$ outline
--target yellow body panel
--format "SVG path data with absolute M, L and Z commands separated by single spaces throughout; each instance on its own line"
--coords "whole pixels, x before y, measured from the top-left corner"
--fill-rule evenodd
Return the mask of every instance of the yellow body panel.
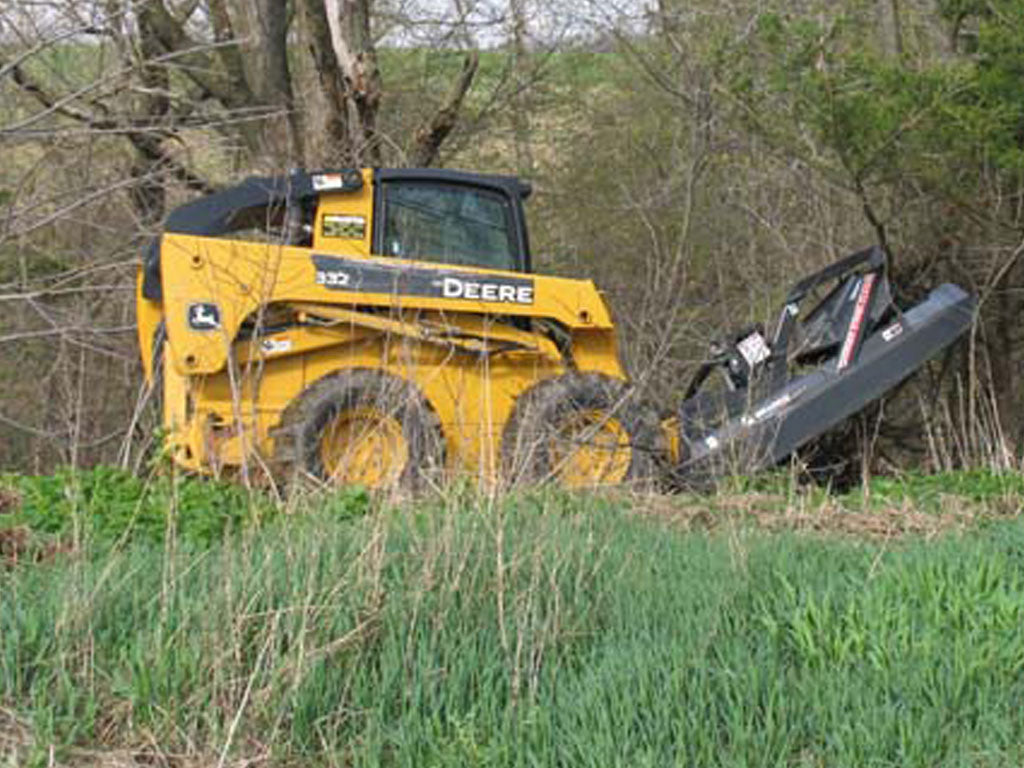
M 274 431 L 286 406 L 318 379 L 346 368 L 380 369 L 415 384 L 440 419 L 449 469 L 491 481 L 496 477 L 502 431 L 520 394 L 536 383 L 571 369 L 625 379 L 617 354 L 613 323 L 606 305 L 591 281 L 370 256 L 373 209 L 372 174 L 366 170 L 362 191 L 320 194 L 311 248 L 175 234 L 163 235 L 161 250 L 162 302 L 139 298 L 139 336 L 146 375 L 152 370 L 152 339 L 160 321 L 166 323 L 167 337 L 164 374 L 165 417 L 176 461 L 199 472 L 246 465 L 256 471 L 274 451 Z M 315 258 L 343 258 L 375 274 L 393 276 L 396 286 L 470 275 L 480 283 L 463 291 L 473 296 L 412 295 L 397 288 L 325 285 Z M 497 289 L 486 286 L 489 276 L 531 284 L 514 301 L 496 301 Z M 196 304 L 215 305 L 220 313 L 214 328 L 197 330 L 189 317 Z M 283 327 L 274 323 L 282 310 L 297 320 Z M 558 343 L 543 325 L 558 325 L 563 341 Z
M 450 468 L 491 477 L 496 468 L 501 435 L 517 396 L 534 382 L 564 372 L 564 365 L 550 356 L 531 351 L 512 351 L 488 357 L 359 329 L 348 332 L 302 328 L 295 337 L 297 347 L 308 351 L 276 358 L 259 355 L 238 367 L 234 377 L 226 371 L 215 374 L 180 377 L 169 364 L 169 380 L 187 381 L 188 392 L 168 392 L 167 415 L 179 461 L 193 469 L 240 464 L 255 448 L 264 457 L 272 455 L 271 432 L 287 404 L 315 380 L 344 368 L 380 369 L 415 383 L 440 418 Z M 180 420 L 186 398 L 192 398 L 191 418 Z M 292 340 L 287 331 L 274 338 L 278 343 Z
M 362 173 L 364 182 L 361 190 L 321 194 L 315 221 L 312 246 L 315 249 L 329 252 L 343 250 L 347 253 L 369 256 L 371 251 L 370 244 L 373 220 L 373 194 L 372 171 L 365 169 Z M 354 237 L 357 232 L 356 227 L 350 225 L 346 228 L 331 227 L 332 219 L 362 220 L 362 237 Z
M 445 265 L 380 257 L 368 257 L 345 251 L 331 251 L 181 235 L 164 235 L 162 248 L 163 262 L 187 265 L 163 273 L 163 310 L 176 368 L 183 374 L 213 373 L 225 366 L 230 341 L 235 338 L 242 322 L 272 302 L 305 302 L 381 308 L 394 312 L 410 310 L 434 310 L 445 314 L 494 315 L 551 319 L 574 331 L 613 331 L 611 315 L 592 281 L 532 275 L 534 301 L 530 304 L 495 304 L 471 299 L 405 295 L 398 293 L 332 289 L 316 283 L 317 270 L 312 259 L 313 254 L 358 259 L 369 267 L 387 269 L 400 278 L 403 270 L 436 271 L 440 276 L 455 271 Z M 217 303 L 222 313 L 219 330 L 203 332 L 190 330 L 187 323 L 189 307 L 201 303 Z M 460 267 L 458 273 L 500 278 L 522 278 L 521 273 Z M 614 348 L 612 333 L 604 343 Z

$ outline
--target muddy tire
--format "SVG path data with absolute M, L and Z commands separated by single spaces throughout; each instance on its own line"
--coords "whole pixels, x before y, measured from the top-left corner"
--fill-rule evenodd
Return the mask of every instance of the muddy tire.
M 278 427 L 271 432 L 274 438 L 273 472 L 276 480 L 291 490 L 304 480 L 318 484 L 361 485 L 378 490 L 420 491 L 443 470 L 444 464 L 444 447 L 439 420 L 427 401 L 412 383 L 381 371 L 369 369 L 351 369 L 325 376 L 307 388 L 286 407 Z
M 601 486 L 648 485 L 655 481 L 662 469 L 666 453 L 657 414 L 639 400 L 627 383 L 596 373 L 569 373 L 537 383 L 520 396 L 502 435 L 501 453 L 505 481 L 510 484 L 552 482 L 568 488 Z

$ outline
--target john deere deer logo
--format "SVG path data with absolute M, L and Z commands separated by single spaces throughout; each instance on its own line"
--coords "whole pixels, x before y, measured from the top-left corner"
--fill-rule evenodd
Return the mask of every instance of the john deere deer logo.
M 190 303 L 187 312 L 187 317 L 189 328 L 196 331 L 209 331 L 221 328 L 221 319 L 219 307 L 216 303 Z

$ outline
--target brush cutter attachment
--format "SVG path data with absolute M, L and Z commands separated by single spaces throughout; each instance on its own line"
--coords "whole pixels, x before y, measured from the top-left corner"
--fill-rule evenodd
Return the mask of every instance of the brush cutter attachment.
M 894 305 L 887 278 L 884 252 L 876 247 L 847 257 L 798 282 L 789 293 L 770 341 L 758 325 L 711 343 L 710 356 L 697 371 L 679 408 L 680 477 L 685 478 L 736 471 L 751 472 L 774 464 L 883 395 L 960 337 L 971 324 L 975 301 L 957 285 L 943 284 L 905 313 Z M 824 297 L 805 315 L 801 305 L 824 291 Z M 713 373 L 722 373 L 714 387 Z

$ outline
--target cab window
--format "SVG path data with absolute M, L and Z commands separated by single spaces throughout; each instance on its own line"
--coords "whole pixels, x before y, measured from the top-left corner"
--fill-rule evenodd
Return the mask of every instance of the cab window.
M 507 197 L 494 191 L 455 184 L 401 181 L 385 183 L 383 192 L 384 228 L 381 244 L 383 255 L 411 259 L 507 270 L 518 270 L 511 206 Z

